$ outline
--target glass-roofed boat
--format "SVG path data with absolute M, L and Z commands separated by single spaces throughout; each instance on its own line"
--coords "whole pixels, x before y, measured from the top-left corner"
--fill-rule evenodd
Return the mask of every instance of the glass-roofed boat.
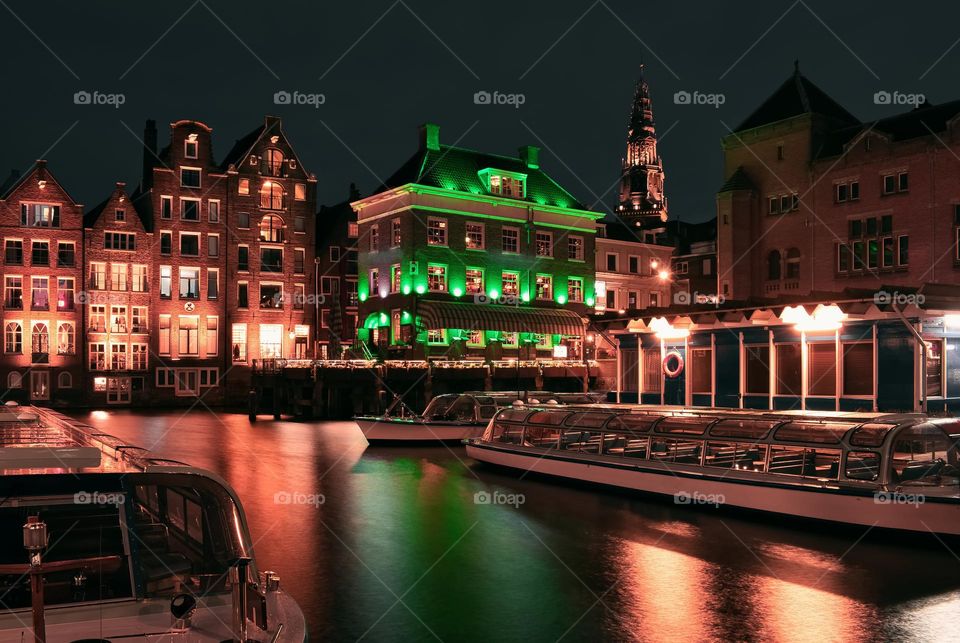
M 421 414 L 414 413 L 399 399 L 381 416 L 358 416 L 354 418 L 368 442 L 459 442 L 466 438 L 480 436 L 497 410 L 509 406 L 518 400 L 556 405 L 571 404 L 583 405 L 597 402 L 600 398 L 599 394 L 579 393 L 558 393 L 542 391 L 498 391 L 494 392 L 470 392 L 459 394 L 444 394 L 433 397 Z
M 243 641 L 300 643 L 306 639 L 304 616 L 295 601 L 280 589 L 276 574 L 258 569 L 244 513 L 236 493 L 216 474 L 173 461 L 157 458 L 148 452 L 53 411 L 4 405 L 0 410 L 0 590 L 4 609 L 0 613 L 0 641 L 149 641 L 157 643 Z
M 733 507 L 798 517 L 904 531 L 960 535 L 960 466 L 957 441 L 950 436 L 960 432 L 960 421 L 954 418 L 934 418 L 921 414 L 759 412 L 667 407 L 614 407 L 599 405 L 589 408 L 514 407 L 499 411 L 491 420 L 481 438 L 467 440 L 467 455 L 479 461 L 523 471 L 671 497 L 677 504 Z

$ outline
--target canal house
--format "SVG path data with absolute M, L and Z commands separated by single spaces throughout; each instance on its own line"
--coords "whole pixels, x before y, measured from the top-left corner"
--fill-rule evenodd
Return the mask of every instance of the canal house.
M 956 412 L 960 405 L 960 286 L 928 284 L 916 289 L 865 291 L 848 290 L 838 294 L 776 299 L 749 305 L 733 302 L 718 306 L 701 305 L 665 308 L 640 317 L 609 316 L 596 322 L 606 327 L 619 343 L 617 387 L 611 398 L 618 402 L 754 409 L 829 411 L 903 411 Z

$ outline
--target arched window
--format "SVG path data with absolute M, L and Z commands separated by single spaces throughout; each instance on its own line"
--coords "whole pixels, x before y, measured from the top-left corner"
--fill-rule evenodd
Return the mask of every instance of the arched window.
M 786 258 L 786 279 L 800 279 L 800 251 L 796 248 L 791 248 L 787 251 Z
M 20 322 L 8 322 L 5 327 L 4 350 L 7 353 L 22 353 L 22 328 Z
M 282 210 L 284 207 L 284 191 L 282 185 L 274 181 L 265 181 L 260 190 L 260 207 L 264 209 L 275 210 Z
M 49 354 L 49 330 L 47 324 L 42 322 L 37 322 L 33 324 L 32 335 L 32 353 L 35 355 L 45 355 Z
M 75 354 L 75 332 L 74 325 L 69 322 L 61 322 L 58 327 L 57 343 L 58 345 L 58 354 Z
M 17 371 L 12 371 L 8 374 L 7 385 L 8 389 L 17 389 L 22 388 L 22 375 Z
M 284 230 L 283 221 L 281 217 L 274 215 L 267 215 L 262 218 L 260 225 L 260 240 L 267 242 L 280 243 L 284 241 Z
M 57 386 L 61 389 L 67 389 L 72 388 L 73 382 L 71 373 L 65 371 L 58 374 Z
M 779 280 L 781 277 L 781 253 L 777 250 L 772 250 L 768 256 L 768 280 Z
M 284 163 L 284 155 L 280 150 L 272 148 L 267 150 L 264 155 L 264 171 L 271 176 L 280 176 L 283 163 Z

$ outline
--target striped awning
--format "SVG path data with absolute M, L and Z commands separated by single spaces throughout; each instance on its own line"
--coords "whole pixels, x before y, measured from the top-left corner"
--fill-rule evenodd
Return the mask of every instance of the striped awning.
M 544 309 L 516 306 L 459 302 L 419 301 L 416 314 L 420 315 L 423 326 L 430 329 L 453 328 L 467 330 L 491 330 L 509 332 L 528 332 L 542 334 L 554 334 L 582 336 L 584 332 L 584 318 L 574 311 L 561 309 Z

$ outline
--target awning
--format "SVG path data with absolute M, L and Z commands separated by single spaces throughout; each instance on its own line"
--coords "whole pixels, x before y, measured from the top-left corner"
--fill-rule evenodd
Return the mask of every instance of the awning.
M 467 330 L 493 330 L 509 332 L 528 332 L 542 334 L 554 334 L 582 336 L 584 332 L 584 319 L 574 311 L 559 309 L 545 309 L 515 306 L 458 302 L 420 301 L 417 306 L 417 311 L 424 326 L 429 329 L 453 328 Z

